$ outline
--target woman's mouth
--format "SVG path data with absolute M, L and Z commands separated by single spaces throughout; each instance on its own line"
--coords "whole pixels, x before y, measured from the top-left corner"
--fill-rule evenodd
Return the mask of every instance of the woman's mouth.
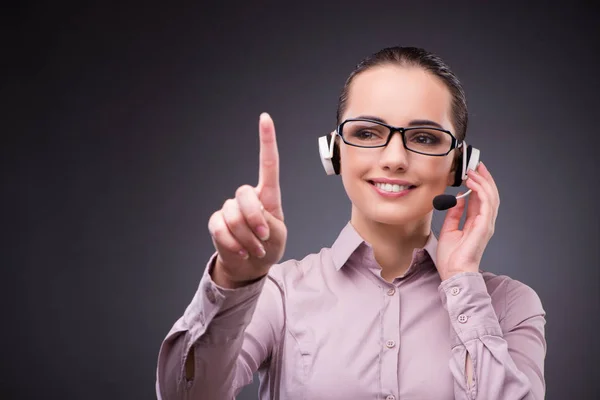
M 378 193 L 387 197 L 399 197 L 407 194 L 413 189 L 417 187 L 414 185 L 403 185 L 388 183 L 377 182 L 369 181 L 370 184 L 375 188 Z

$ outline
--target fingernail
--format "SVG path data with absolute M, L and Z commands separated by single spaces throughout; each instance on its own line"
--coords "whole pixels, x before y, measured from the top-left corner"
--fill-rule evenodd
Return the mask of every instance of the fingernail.
M 269 237 L 268 229 L 264 225 L 260 225 L 257 229 L 257 233 L 259 237 L 262 241 L 267 241 Z
M 244 259 L 248 259 L 249 255 L 247 251 L 243 250 L 240 250 L 238 254 Z
M 264 248 L 261 246 L 260 245 L 257 249 L 257 255 L 259 258 L 263 258 L 264 257 L 266 253 Z

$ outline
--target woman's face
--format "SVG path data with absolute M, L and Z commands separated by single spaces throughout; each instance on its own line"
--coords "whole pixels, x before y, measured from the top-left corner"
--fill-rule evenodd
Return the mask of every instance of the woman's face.
M 400 225 L 419 221 L 432 212 L 433 197 L 443 193 L 453 180 L 452 166 L 455 150 L 444 156 L 428 156 L 405 150 L 400 133 L 396 132 L 387 146 L 382 148 L 361 148 L 347 145 L 340 140 L 341 177 L 347 193 L 353 205 L 353 216 L 385 224 Z M 418 120 L 430 120 L 455 133 L 451 121 L 451 94 L 440 79 L 420 68 L 387 65 L 374 67 L 356 75 L 350 87 L 346 110 L 341 120 L 366 116 L 376 117 L 393 126 L 408 127 Z M 373 183 L 382 180 L 398 181 L 411 186 L 403 195 L 387 193 L 385 187 L 379 188 Z

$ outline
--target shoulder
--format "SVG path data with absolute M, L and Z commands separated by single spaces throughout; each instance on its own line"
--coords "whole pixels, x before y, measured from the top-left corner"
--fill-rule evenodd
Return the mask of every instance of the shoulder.
M 323 265 L 330 265 L 333 269 L 333 261 L 330 247 L 323 247 L 318 252 L 310 253 L 299 259 L 291 258 L 274 265 L 271 268 L 268 275 L 270 279 L 280 286 L 283 289 L 296 285 L 299 281 L 318 274 L 323 274 Z
M 532 287 L 523 282 L 505 275 L 499 275 L 486 271 L 479 271 L 481 272 L 492 301 L 497 304 L 496 308 L 499 312 L 498 318 L 500 322 L 505 322 L 509 325 L 514 326 L 529 318 L 537 316 L 545 317 L 545 312 L 540 297 Z

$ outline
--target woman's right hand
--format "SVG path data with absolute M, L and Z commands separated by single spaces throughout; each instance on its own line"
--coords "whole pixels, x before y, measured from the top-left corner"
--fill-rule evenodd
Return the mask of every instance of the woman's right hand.
M 212 214 L 209 220 L 208 227 L 217 255 L 212 277 L 216 284 L 228 288 L 240 287 L 266 275 L 271 267 L 282 258 L 285 248 L 287 234 L 281 202 L 281 195 L 279 181 L 279 158 L 273 121 L 268 114 L 264 113 L 260 117 L 259 124 L 260 146 L 259 179 L 257 186 L 243 185 L 236 190 L 235 197 L 225 201 L 221 209 Z

